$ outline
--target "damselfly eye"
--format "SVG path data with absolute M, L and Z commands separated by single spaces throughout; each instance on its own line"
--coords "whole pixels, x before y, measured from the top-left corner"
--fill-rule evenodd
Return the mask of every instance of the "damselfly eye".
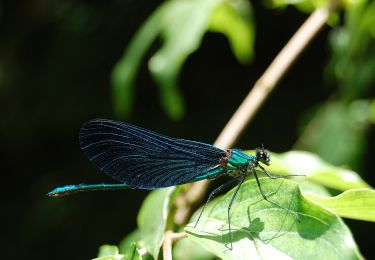
M 263 147 L 261 148 L 259 148 L 256 153 L 256 156 L 258 160 L 259 161 L 267 165 L 269 165 L 270 159 L 269 155 L 267 153 L 264 149 Z

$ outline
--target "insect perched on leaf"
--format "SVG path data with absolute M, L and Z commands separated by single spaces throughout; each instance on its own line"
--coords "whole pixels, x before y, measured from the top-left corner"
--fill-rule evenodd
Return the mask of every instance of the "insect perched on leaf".
M 196 226 L 209 200 L 218 192 L 230 184 L 237 181 L 238 185 L 228 207 L 228 220 L 229 232 L 231 232 L 230 217 L 230 209 L 236 195 L 249 172 L 253 173 L 260 191 L 264 199 L 269 201 L 262 190 L 257 174 L 256 169 L 261 169 L 269 178 L 276 178 L 280 176 L 272 176 L 265 170 L 261 164 L 268 165 L 271 159 L 263 147 L 257 149 L 255 155 L 248 155 L 236 149 L 223 150 L 209 144 L 188 140 L 168 137 L 127 123 L 104 119 L 94 119 L 84 124 L 79 134 L 80 146 L 89 159 L 103 172 L 115 179 L 120 184 L 82 184 L 59 187 L 47 194 L 53 197 L 59 197 L 83 191 L 124 189 L 135 188 L 151 190 L 199 181 L 205 179 L 213 179 L 223 175 L 231 176 L 235 178 L 214 190 L 210 195 L 205 205 L 202 209 L 195 225 Z M 230 234 L 230 243 L 232 248 L 232 239 Z

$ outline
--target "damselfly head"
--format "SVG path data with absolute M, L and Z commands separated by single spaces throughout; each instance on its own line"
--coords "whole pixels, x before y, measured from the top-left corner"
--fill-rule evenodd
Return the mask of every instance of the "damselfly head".
M 256 152 L 256 157 L 258 161 L 263 163 L 267 165 L 269 165 L 270 159 L 270 157 L 265 150 L 263 146 L 262 147 L 257 149 Z

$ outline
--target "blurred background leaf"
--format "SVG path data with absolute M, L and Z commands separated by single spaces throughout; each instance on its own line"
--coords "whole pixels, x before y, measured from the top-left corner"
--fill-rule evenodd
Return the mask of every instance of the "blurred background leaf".
M 161 48 L 149 59 L 149 69 L 159 88 L 160 99 L 164 109 L 171 119 L 181 119 L 185 112 L 183 99 L 178 86 L 178 80 L 182 67 L 189 55 L 196 51 L 201 44 L 203 36 L 207 30 L 224 34 L 229 39 L 230 45 L 237 59 L 243 63 L 248 63 L 253 56 L 253 49 L 255 34 L 250 3 L 244 0 L 170 0 L 161 5 L 145 22 L 130 43 L 123 56 L 114 68 L 112 76 L 114 107 L 118 117 L 128 117 L 131 111 L 134 97 L 133 91 L 136 74 L 142 59 L 155 38 L 159 35 L 162 41 Z
M 316 153 L 326 160 L 337 165 L 346 165 L 362 172 L 363 159 L 367 156 L 364 153 L 368 144 L 369 129 L 372 123 L 371 105 L 373 101 L 369 99 L 363 99 L 374 89 L 375 79 L 375 40 L 374 29 L 375 5 L 373 1 L 362 0 L 355 3 L 345 12 L 344 24 L 331 31 L 330 38 L 331 57 L 326 70 L 326 82 L 339 86 L 326 102 L 317 105 L 315 110 L 303 129 L 295 148 L 310 151 Z

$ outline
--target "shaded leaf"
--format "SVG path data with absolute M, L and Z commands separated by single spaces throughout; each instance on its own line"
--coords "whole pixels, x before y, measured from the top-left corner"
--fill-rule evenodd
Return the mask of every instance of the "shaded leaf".
M 371 100 L 370 107 L 370 114 L 369 121 L 373 124 L 375 124 L 375 100 Z
M 309 13 L 313 11 L 317 8 L 327 6 L 331 2 L 327 0 L 266 0 L 265 3 L 268 7 L 275 8 L 283 8 L 289 5 L 292 5 L 299 9 L 299 10 L 304 12 Z
M 341 95 L 345 102 L 352 101 L 359 98 L 363 98 L 364 94 L 369 92 L 373 86 L 375 79 L 375 48 L 373 48 L 375 41 L 374 25 L 375 21 L 375 2 L 371 1 L 362 0 L 360 1 L 352 1 L 352 5 L 345 11 L 344 26 L 336 29 L 330 35 L 330 42 L 332 54 L 327 70 L 327 76 L 333 81 L 337 82 L 340 89 Z
M 338 196 L 332 197 L 328 197 L 320 196 L 312 194 L 305 194 L 305 198 L 306 197 L 313 201 L 318 203 L 324 207 L 328 209 L 342 217 L 360 220 L 370 221 L 375 222 L 375 191 L 370 189 L 353 189 L 344 192 Z
M 139 229 L 135 229 L 130 233 L 125 236 L 120 242 L 118 246 L 119 248 L 119 252 L 123 254 L 124 253 L 130 248 L 132 247 L 133 242 L 136 242 L 140 240 L 141 238 L 141 233 Z
M 255 180 L 245 182 L 237 195 L 231 211 L 233 251 L 228 249 L 229 237 L 227 218 L 227 208 L 234 190 L 209 204 L 197 228 L 187 227 L 185 229 L 189 237 L 219 257 L 225 259 L 361 259 L 358 249 L 348 228 L 336 215 L 305 198 L 301 193 L 297 184 L 287 180 L 274 180 L 261 178 L 260 181 L 267 198 L 278 205 L 272 204 L 263 199 L 256 184 Z
M 134 97 L 134 84 L 136 73 L 147 50 L 160 32 L 160 25 L 164 9 L 165 8 L 160 7 L 153 13 L 141 27 L 130 42 L 129 45 L 121 58 L 117 63 L 113 69 L 111 78 L 112 82 L 112 98 L 114 105 L 114 111 L 117 116 L 122 118 L 126 117 L 130 114 Z

